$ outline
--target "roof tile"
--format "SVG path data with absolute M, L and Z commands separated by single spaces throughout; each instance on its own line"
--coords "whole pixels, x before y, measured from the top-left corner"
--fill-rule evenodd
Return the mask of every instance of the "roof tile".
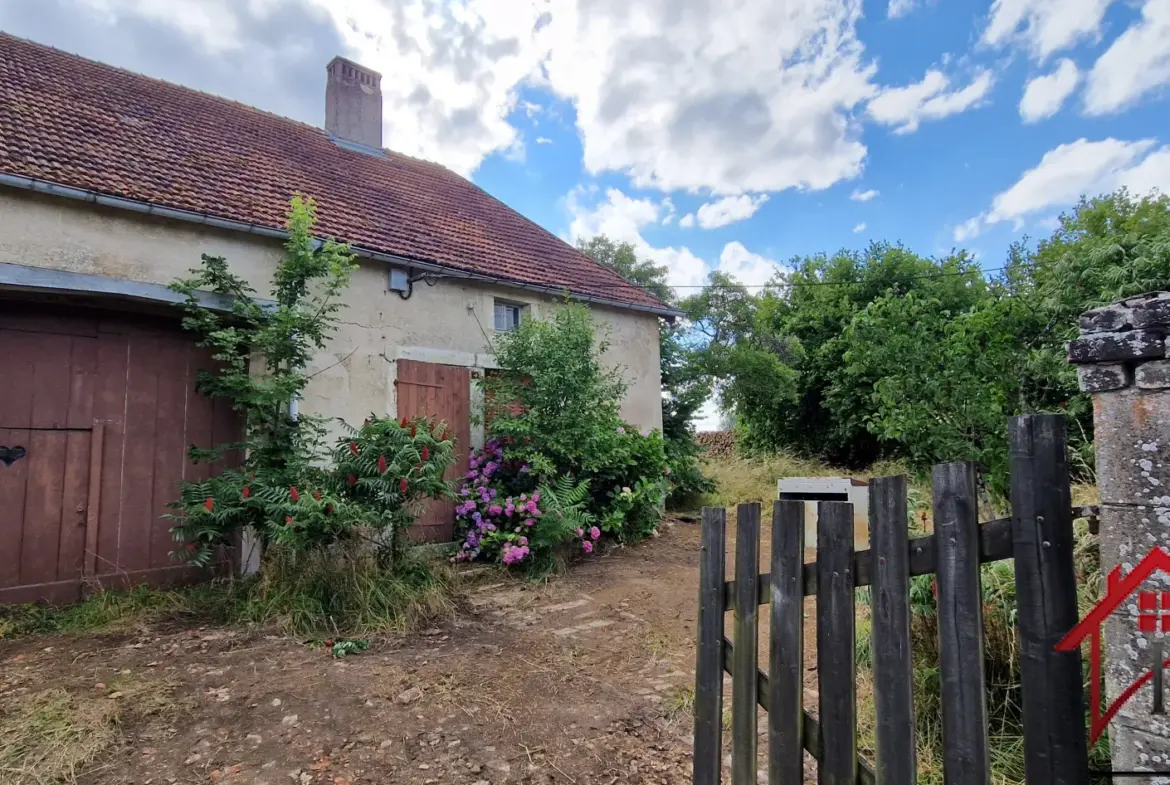
M 547 286 L 637 306 L 664 307 L 657 298 L 581 253 L 461 177 L 439 165 L 389 151 L 381 158 L 341 148 L 322 130 L 239 103 L 116 68 L 0 32 L 0 172 L 51 181 L 63 185 L 277 229 L 283 228 L 288 201 L 295 191 L 314 197 L 318 204 L 318 230 L 360 248 L 516 282 Z

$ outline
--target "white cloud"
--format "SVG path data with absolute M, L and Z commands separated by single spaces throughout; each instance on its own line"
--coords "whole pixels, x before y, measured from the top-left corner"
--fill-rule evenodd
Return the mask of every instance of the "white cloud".
M 981 233 L 983 226 L 984 215 L 980 214 L 960 224 L 954 228 L 953 232 L 954 242 L 961 243 L 976 237 Z
M 695 215 L 692 213 L 687 213 L 679 222 L 679 226 L 682 228 L 692 228 L 695 224 Z
M 552 144 L 552 140 L 546 137 L 538 136 L 535 140 L 538 145 Z
M 1113 0 L 995 0 L 992 5 L 987 25 L 982 36 L 983 43 L 994 47 L 1016 42 L 1040 62 L 1054 53 L 1067 48 L 1083 39 L 1096 39 L 1099 35 L 1105 12 Z
M 436 0 L 404 0 L 390 4 L 372 0 L 311 0 L 331 15 L 334 25 L 360 62 L 382 72 L 384 140 L 387 146 L 404 153 L 436 160 L 463 174 L 470 174 L 487 155 L 512 148 L 518 132 L 507 120 L 517 103 L 517 88 L 537 69 L 545 53 L 544 43 L 536 30 L 541 10 L 533 4 L 473 0 L 456 5 Z
M 821 189 L 859 174 L 866 152 L 852 111 L 875 91 L 871 82 L 876 67 L 866 59 L 855 29 L 862 12 L 862 0 L 757 0 L 729 3 L 718 0 L 593 0 L 589 2 L 557 3 L 548 26 L 551 52 L 545 71 L 551 90 L 574 103 L 587 172 L 626 172 L 637 187 L 710 191 L 718 195 L 800 188 Z
M 665 212 L 665 214 L 661 221 L 662 225 L 670 225 L 676 216 L 676 208 L 671 197 L 667 197 L 662 200 L 662 206 Z
M 669 213 L 673 208 L 668 199 L 660 202 L 647 198 L 632 198 L 616 188 L 607 189 L 601 199 L 594 198 L 596 194 L 587 189 L 579 187 L 569 193 L 566 202 L 571 218 L 568 234 L 571 242 L 603 234 L 615 241 L 632 243 L 638 253 L 668 268 L 667 280 L 672 286 L 691 287 L 703 285 L 707 280 L 708 269 L 705 262 L 685 247 L 654 248 L 642 235 L 642 229 L 659 224 L 664 213 Z
M 1130 106 L 1147 93 L 1170 84 L 1170 0 L 1147 0 L 1143 6 L 1141 19 L 1121 34 L 1096 62 L 1089 73 L 1084 97 L 1085 111 L 1091 115 L 1107 114 Z
M 1065 58 L 1060 61 L 1056 69 L 1050 73 L 1033 78 L 1027 83 L 1019 105 L 1019 112 L 1025 123 L 1034 123 L 1052 116 L 1057 113 L 1069 95 L 1076 89 L 1080 76 L 1076 64 L 1070 59 Z
M 1092 196 L 1125 187 L 1141 196 L 1156 189 L 1164 193 L 1170 190 L 1170 144 L 1154 151 L 1155 139 L 1125 141 L 1109 138 L 1093 143 L 1083 139 L 1058 146 L 1044 155 L 1038 165 L 1023 173 L 1017 182 L 994 198 L 989 211 L 969 220 L 955 230 L 955 239 L 960 242 L 977 235 L 985 226 L 1010 220 L 1018 230 L 1027 218 L 1074 204 L 1083 196 Z
M 977 106 L 988 94 L 994 82 L 991 72 L 987 70 L 979 71 L 967 86 L 949 91 L 950 79 L 939 70 L 931 69 L 925 75 L 922 81 L 902 87 L 886 87 L 868 103 L 867 110 L 870 117 L 881 124 L 895 126 L 895 133 L 902 134 L 915 132 L 922 121 L 941 119 Z
M 397 151 L 441 162 L 466 176 L 488 155 L 516 151 L 517 131 L 507 118 L 517 108 L 518 88 L 538 69 L 548 50 L 544 34 L 538 31 L 542 10 L 535 2 L 416 0 L 193 0 L 40 0 L 34 3 L 0 3 L 0 29 L 144 73 L 222 95 L 320 126 L 324 112 L 324 67 L 334 55 L 344 55 L 382 73 L 384 143 Z
M 733 277 L 738 281 L 749 286 L 761 286 L 770 282 L 777 272 L 789 269 L 780 265 L 773 260 L 751 252 L 740 242 L 734 241 L 725 245 L 719 259 L 718 270 Z
M 753 216 L 768 199 L 766 194 L 755 196 L 746 194 L 735 196 L 727 196 L 714 202 L 702 204 L 695 213 L 699 226 L 705 229 L 712 229 L 722 227 L 738 221 L 744 220 Z
M 866 222 L 861 222 L 856 225 L 853 229 L 853 233 L 860 233 L 865 231 L 867 227 Z
M 895 19 L 907 15 L 915 8 L 917 4 L 916 0 L 889 0 L 887 11 L 888 18 Z
M 871 189 L 865 190 L 855 189 L 851 194 L 849 198 L 852 200 L 862 202 L 867 202 L 875 198 L 881 194 L 877 189 Z

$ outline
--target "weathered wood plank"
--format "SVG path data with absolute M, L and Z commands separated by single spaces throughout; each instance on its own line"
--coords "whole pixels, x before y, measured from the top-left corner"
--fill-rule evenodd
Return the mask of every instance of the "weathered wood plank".
M 753 675 L 757 672 L 758 624 L 758 602 L 760 511 L 760 504 L 742 504 L 737 507 L 736 556 L 735 570 L 737 589 L 734 606 L 735 674 L 732 681 L 732 785 L 756 785 L 757 761 L 757 682 Z
M 1059 785 L 1085 785 L 1089 782 L 1080 649 L 1060 653 L 1053 648 L 1078 621 L 1076 576 L 1073 559 L 1074 542 L 1064 417 L 1059 415 L 1023 415 L 1010 419 L 1011 492 L 1023 707 L 1026 782 Z
M 818 785 L 852 785 L 856 778 L 855 621 L 853 573 L 854 558 L 853 506 L 845 502 L 820 502 L 818 506 L 817 555 L 817 652 L 822 755 L 818 767 Z
M 702 523 L 699 580 L 698 638 L 694 712 L 693 785 L 719 785 L 721 776 L 724 644 L 724 609 L 722 601 L 722 588 L 724 581 L 726 533 L 726 511 L 722 508 L 705 507 L 702 511 Z
M 937 592 L 944 757 L 944 782 L 948 785 L 988 785 L 990 778 L 987 734 L 985 685 L 983 665 L 982 603 L 979 567 L 976 472 L 973 462 L 959 462 L 935 466 L 932 475 L 933 502 L 937 556 Z
M 805 502 L 785 500 L 774 502 L 772 529 L 770 649 L 769 671 L 770 709 L 768 713 L 769 761 L 769 782 L 773 785 L 803 782 L 802 723 L 803 701 L 803 611 L 802 570 L 805 544 L 804 535 Z
M 1002 518 L 983 523 L 978 528 L 980 564 L 1013 558 L 1012 532 L 1012 522 L 1010 518 Z M 909 574 L 913 576 L 934 573 L 936 564 L 933 535 L 909 539 L 908 545 Z M 867 586 L 872 584 L 872 550 L 856 552 L 854 559 L 854 586 Z M 817 584 L 815 563 L 804 564 L 803 592 L 806 597 L 817 594 Z M 759 593 L 759 604 L 769 603 L 771 588 L 770 575 L 764 573 L 760 576 Z M 730 581 L 725 584 L 724 603 L 726 608 L 732 607 L 735 590 L 735 581 Z
M 905 476 L 875 478 L 870 485 L 870 540 L 874 565 L 872 599 L 872 647 L 876 721 L 876 754 L 875 769 L 878 785 L 912 785 L 916 782 L 915 719 L 913 710 L 909 599 L 909 565 L 907 503 L 907 485 Z
M 817 760 L 822 757 L 821 738 L 821 728 L 819 722 L 806 711 L 802 711 L 802 736 L 804 750 Z M 764 672 L 757 670 L 757 687 L 760 698 L 759 705 L 767 711 L 771 710 L 770 695 L 770 679 Z M 856 785 L 876 785 L 874 771 L 864 759 L 858 758 Z M 722 666 L 727 674 L 734 675 L 733 655 L 734 647 L 730 640 L 724 639 L 723 644 L 724 661 Z

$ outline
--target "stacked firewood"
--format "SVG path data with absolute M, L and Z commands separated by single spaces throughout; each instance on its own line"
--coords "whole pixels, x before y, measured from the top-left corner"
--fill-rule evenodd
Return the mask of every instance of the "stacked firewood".
M 706 449 L 706 458 L 729 457 L 735 455 L 735 431 L 725 431 L 701 432 L 696 434 L 696 441 Z

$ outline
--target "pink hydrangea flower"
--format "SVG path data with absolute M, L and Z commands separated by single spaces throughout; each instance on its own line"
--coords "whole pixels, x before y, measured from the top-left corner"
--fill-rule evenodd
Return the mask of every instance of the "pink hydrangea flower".
M 599 539 L 601 535 L 601 531 L 597 526 L 593 526 L 590 530 L 590 535 L 593 540 Z
M 585 553 L 591 553 L 594 548 L 593 542 L 586 540 L 585 539 L 582 543 L 582 547 Z

